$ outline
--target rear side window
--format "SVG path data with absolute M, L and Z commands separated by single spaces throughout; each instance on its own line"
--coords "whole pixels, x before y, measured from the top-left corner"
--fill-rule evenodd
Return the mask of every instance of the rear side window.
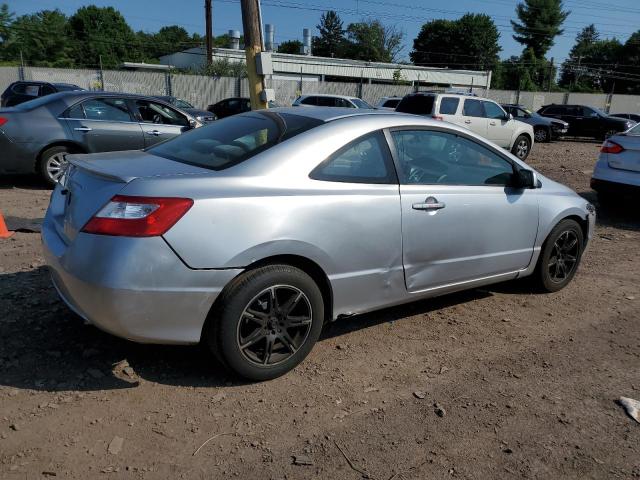
M 439 113 L 441 114 L 454 115 L 456 114 L 460 99 L 455 97 L 442 97 L 440 102 Z
M 342 148 L 321 164 L 309 175 L 311 179 L 340 182 L 382 184 L 390 183 L 395 181 L 392 171 L 391 158 L 385 138 L 379 131 L 361 137 Z
M 68 109 L 65 115 L 66 118 L 75 119 L 84 119 L 85 117 L 84 110 L 82 106 L 82 103 L 77 103 L 77 104 Z
M 476 117 L 484 117 L 485 113 L 483 105 L 480 100 L 470 99 L 466 99 L 464 102 L 463 111 L 463 115 L 467 116 Z
M 95 120 L 100 120 L 118 122 L 130 122 L 132 120 L 126 101 L 120 98 L 98 98 L 88 100 L 83 103 L 84 110 L 86 119 Z
M 317 97 L 316 97 L 310 96 L 312 97 L 307 97 L 303 99 L 300 103 L 302 104 L 309 105 L 318 105 L 317 101 Z
M 334 107 L 337 106 L 337 99 L 336 99 L 332 97 L 315 97 L 315 101 L 316 101 L 315 105 L 320 106 L 330 107 Z
M 242 162 L 292 137 L 323 123 L 319 120 L 297 115 L 260 111 L 231 116 L 186 133 L 148 149 L 151 154 L 176 161 L 214 170 L 222 170 Z
M 40 85 L 36 84 L 32 84 L 18 83 L 12 89 L 14 93 L 19 94 L 36 97 L 40 95 Z
M 435 98 L 433 95 L 408 95 L 403 98 L 397 106 L 396 111 L 407 113 L 425 115 L 431 115 L 433 111 L 433 107 Z

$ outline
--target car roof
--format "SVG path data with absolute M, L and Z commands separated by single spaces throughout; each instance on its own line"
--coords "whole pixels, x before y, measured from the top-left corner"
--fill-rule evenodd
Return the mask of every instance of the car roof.
M 340 118 L 373 115 L 408 115 L 385 110 L 363 109 L 358 109 L 343 107 L 317 107 L 311 108 L 289 107 L 268 108 L 268 112 L 281 113 L 285 113 L 320 120 L 324 122 L 329 122 Z M 415 115 L 410 116 L 415 117 Z
M 334 94 L 319 94 L 314 93 L 312 94 L 306 94 L 300 95 L 299 99 L 300 98 L 313 97 L 321 97 L 340 98 L 350 100 L 359 97 L 353 96 Z

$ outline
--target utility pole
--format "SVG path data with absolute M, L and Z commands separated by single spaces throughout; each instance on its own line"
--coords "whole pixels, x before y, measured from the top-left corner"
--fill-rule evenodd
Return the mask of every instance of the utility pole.
M 211 66 L 212 60 L 213 37 L 212 30 L 212 0 L 205 0 L 205 9 L 206 31 L 206 53 L 207 57 L 206 64 Z
M 552 57 L 550 61 L 549 68 L 548 90 L 549 93 L 551 90 L 552 82 L 553 78 L 554 66 L 554 58 Z
M 264 88 L 263 75 L 258 75 L 256 63 L 256 55 L 262 51 L 261 21 L 259 9 L 259 0 L 241 0 L 242 20 L 244 33 L 245 51 L 251 106 L 253 110 L 266 109 L 267 105 L 263 95 Z

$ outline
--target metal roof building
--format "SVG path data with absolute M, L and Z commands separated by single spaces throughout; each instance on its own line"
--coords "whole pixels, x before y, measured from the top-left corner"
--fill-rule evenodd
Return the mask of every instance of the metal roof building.
M 400 79 L 406 81 L 423 85 L 489 88 L 491 80 L 491 71 L 458 70 L 424 67 L 402 64 L 363 61 L 292 54 L 272 52 L 274 78 L 302 79 L 308 81 L 329 79 L 336 81 L 362 80 L 367 83 L 391 83 Z M 205 64 L 206 52 L 204 48 L 197 47 L 160 57 L 160 63 L 183 69 L 199 69 Z M 212 50 L 214 59 L 225 58 L 232 62 L 245 62 L 245 53 L 242 49 L 216 48 Z

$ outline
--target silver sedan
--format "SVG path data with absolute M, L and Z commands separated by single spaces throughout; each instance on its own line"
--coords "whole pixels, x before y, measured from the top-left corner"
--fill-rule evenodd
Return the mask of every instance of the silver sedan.
M 140 342 L 190 344 L 205 342 L 228 369 L 253 380 L 272 379 L 292 369 L 308 355 L 325 323 L 385 307 L 530 275 L 539 289 L 554 293 L 571 282 L 594 228 L 595 209 L 573 191 L 541 175 L 509 153 L 469 131 L 444 122 L 411 115 L 332 108 L 285 108 L 244 113 L 214 123 L 143 151 L 70 156 L 70 167 L 52 194 L 42 233 L 45 254 L 55 286 L 68 306 L 92 324 L 116 335 Z

